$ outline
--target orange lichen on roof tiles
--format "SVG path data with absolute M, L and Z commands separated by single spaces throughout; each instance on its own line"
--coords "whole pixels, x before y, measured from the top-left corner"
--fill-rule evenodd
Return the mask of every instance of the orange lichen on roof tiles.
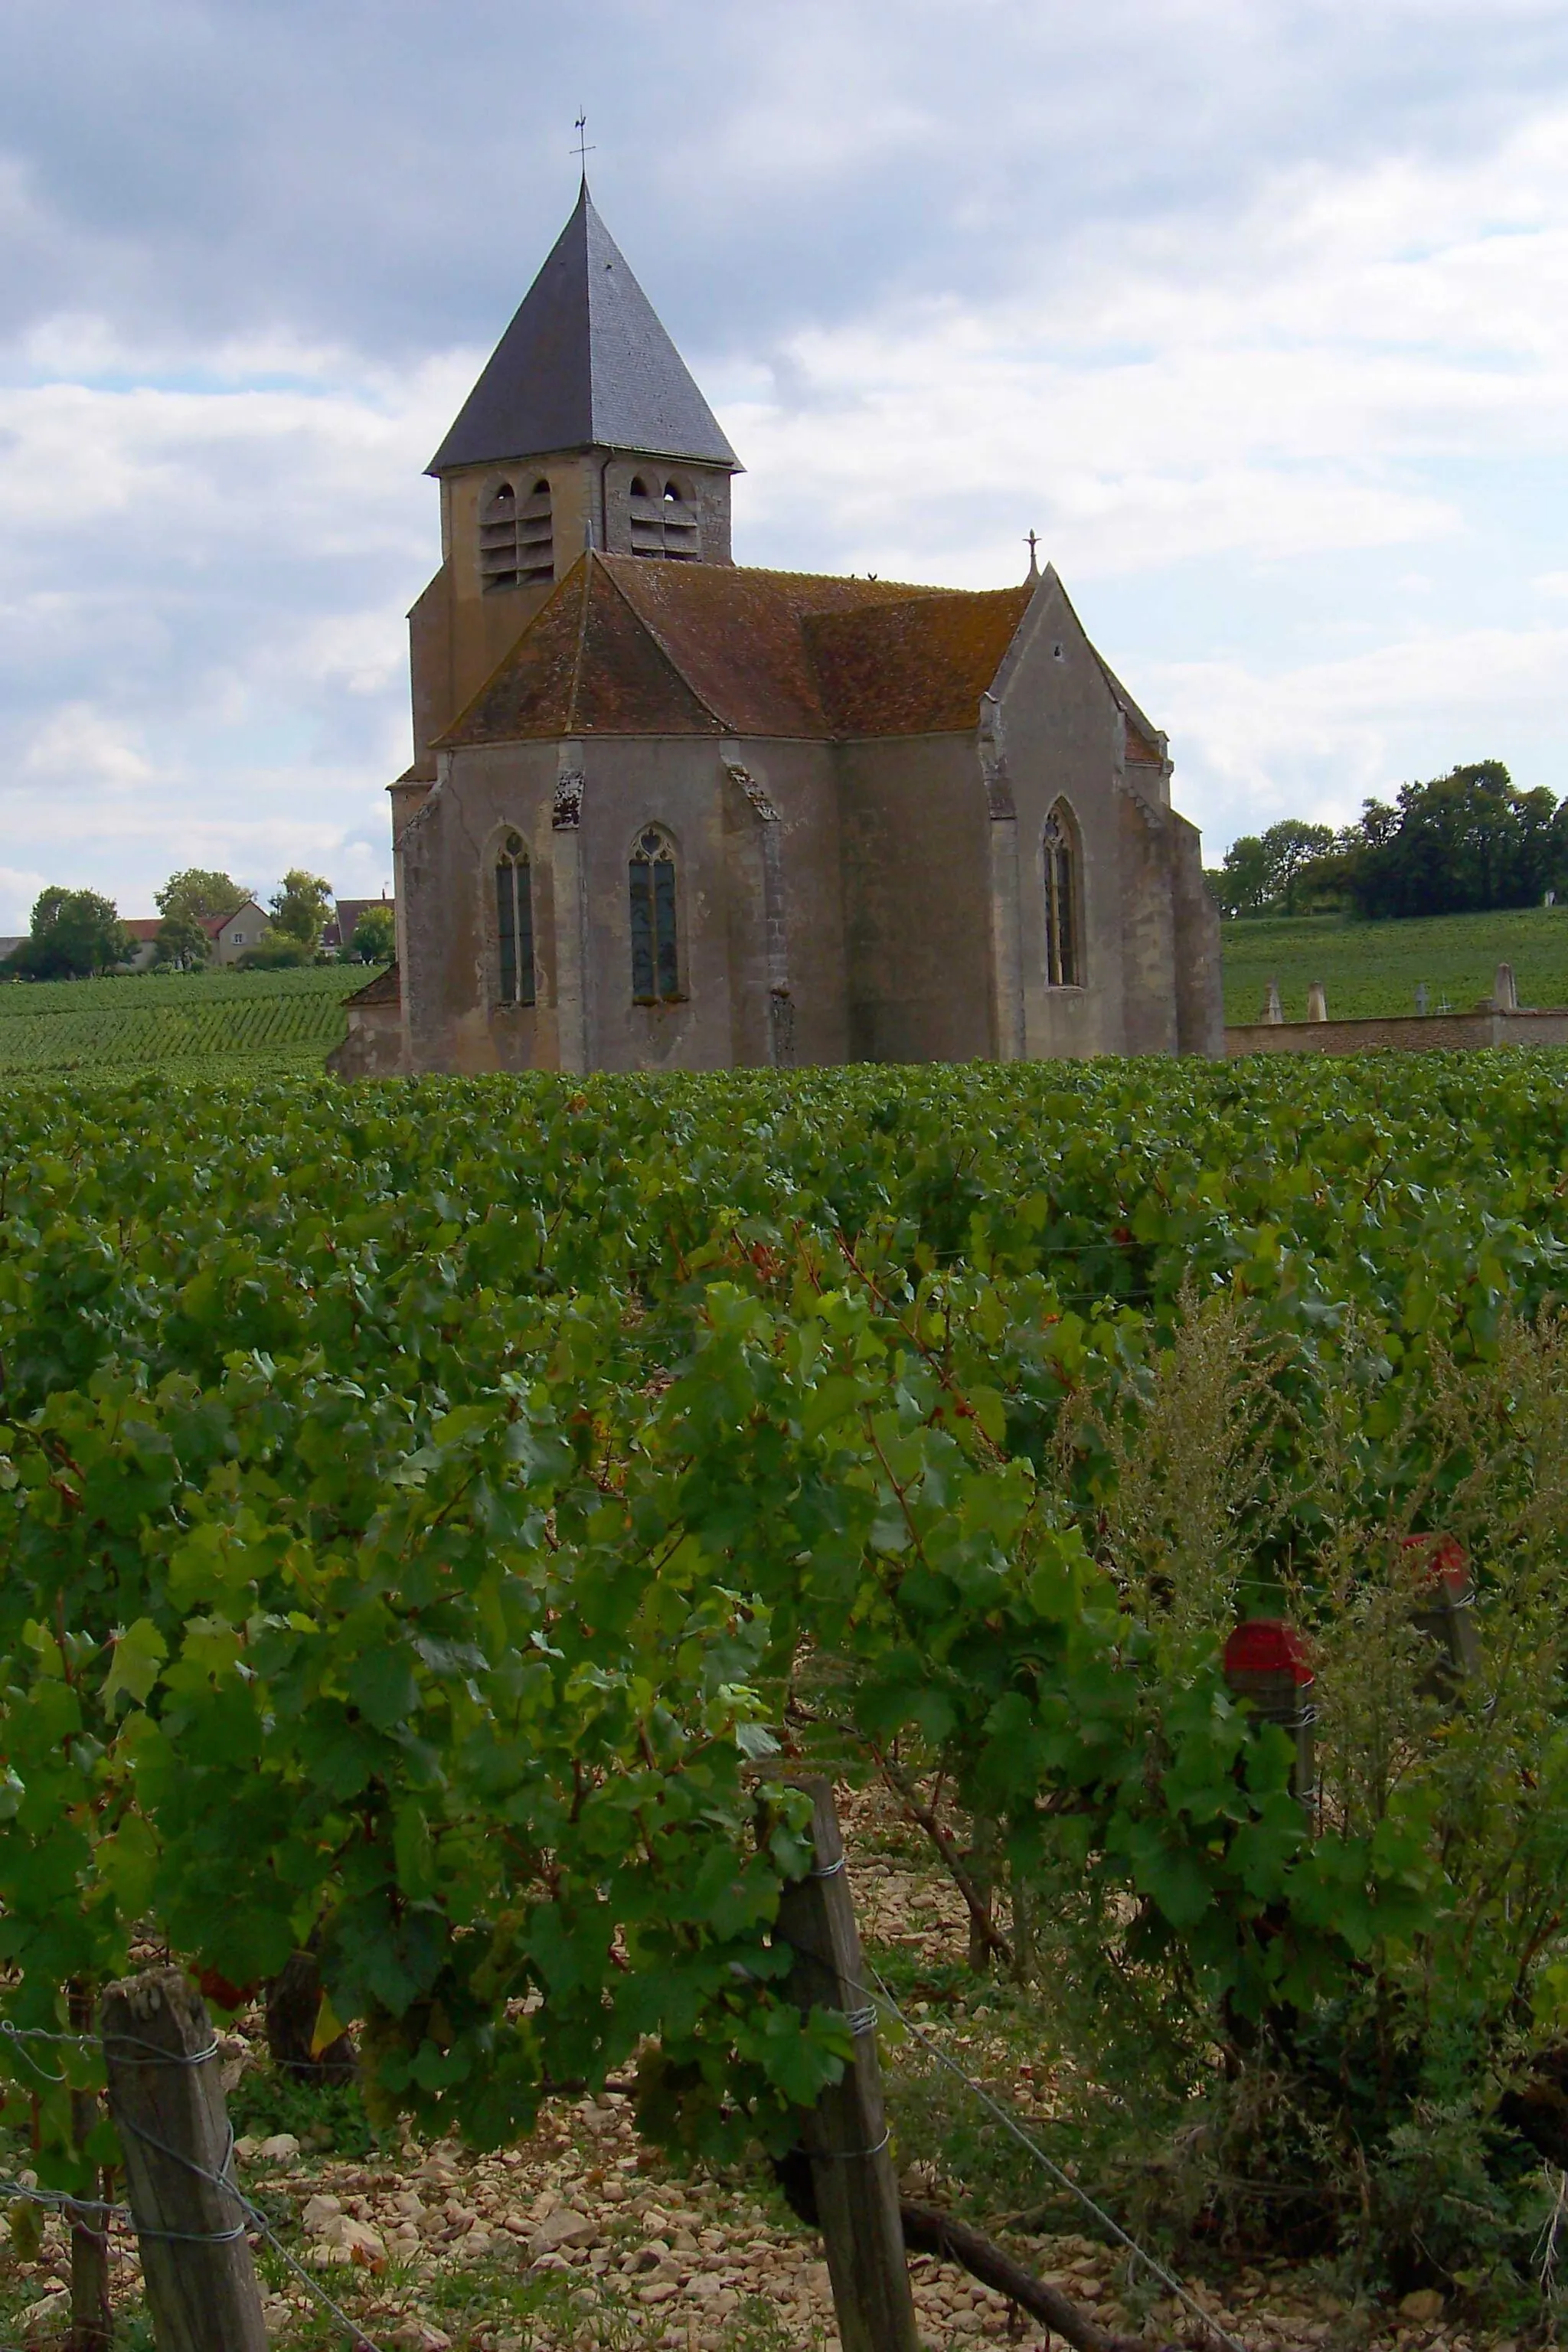
M 689 734 L 719 732 L 719 721 L 700 702 L 624 599 L 599 558 L 584 557 L 562 582 L 485 687 L 437 743 L 444 748 L 597 732 Z
M 838 735 L 968 730 L 1028 602 L 1029 587 L 993 592 L 957 592 L 874 581 L 593 554 L 581 557 L 458 720 L 438 740 L 443 748 L 583 734 L 732 734 L 828 740 Z
M 384 971 L 376 974 L 364 985 L 342 1000 L 345 1006 L 400 1005 L 401 1002 L 400 971 L 398 964 L 395 961 Z
M 1026 585 L 993 592 L 943 592 L 855 611 L 812 614 L 804 625 L 833 734 L 849 737 L 969 731 L 978 724 L 980 699 L 994 679 L 1030 600 L 1031 588 Z
M 737 734 L 822 739 L 833 732 L 802 625 L 811 614 L 920 595 L 924 592 L 872 581 L 710 565 L 657 562 L 633 557 L 610 557 L 605 562 L 628 599 L 703 701 Z

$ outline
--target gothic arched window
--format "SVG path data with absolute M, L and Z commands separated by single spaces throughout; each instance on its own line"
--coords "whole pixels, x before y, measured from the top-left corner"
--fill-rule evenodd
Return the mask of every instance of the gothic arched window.
M 677 916 L 676 868 L 673 847 L 660 827 L 649 826 L 638 838 L 629 860 L 629 901 L 633 1000 L 642 1003 L 675 1001 L 681 995 Z
M 531 867 L 525 843 L 513 832 L 506 836 L 497 856 L 495 870 L 498 995 L 500 1003 L 532 1005 L 536 1001 Z
M 1047 984 L 1055 988 L 1082 985 L 1079 905 L 1079 857 L 1076 825 L 1065 803 L 1058 801 L 1046 820 L 1043 841 Z

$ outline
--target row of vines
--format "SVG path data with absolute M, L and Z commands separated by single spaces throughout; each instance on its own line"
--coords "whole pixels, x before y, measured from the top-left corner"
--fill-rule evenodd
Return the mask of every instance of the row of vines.
M 758 1811 L 758 1769 L 812 1757 L 958 1806 L 1009 1965 L 1039 1983 L 1129 2148 L 1185 2150 L 1142 2187 L 1170 2224 L 1347 2244 L 1404 2275 L 1522 2273 L 1552 2186 L 1568 2033 L 1568 1762 L 1560 1573 L 1568 1524 L 1568 1347 L 1556 1317 L 1568 1276 L 1568 1067 L 1517 1055 L 1373 1064 L 1134 1065 L 626 1078 L 28 1087 L 5 1094 L 0 1229 L 0 2019 L 58 2029 L 148 1934 L 237 1992 L 314 1951 L 330 2028 L 357 2021 L 371 2107 L 493 2145 L 526 2130 L 542 2097 L 637 2063 L 645 2130 L 711 2158 L 785 2146 L 847 2050 L 842 2020 L 791 2008 L 771 1923 L 802 1854 L 787 1801 Z M 1289 1742 L 1229 1697 L 1220 1654 L 1238 1616 L 1292 1615 L 1317 1665 L 1318 1780 L 1302 1805 Z M 1416 1587 L 1438 1536 L 1472 1563 L 1479 1664 L 1463 1692 L 1435 1672 Z M 68 2087 L 0 2042 L 7 2115 L 26 2114 L 47 2181 L 79 2189 L 109 2146 L 73 2144 Z
M 226 1057 L 287 1059 L 302 1071 L 315 1066 L 343 1034 L 342 999 L 355 984 L 353 975 L 339 967 L 277 974 L 205 972 L 182 976 L 140 975 L 97 982 L 47 982 L 0 989 L 0 1074 L 80 1070 L 93 1075 L 184 1063 L 218 1065 Z

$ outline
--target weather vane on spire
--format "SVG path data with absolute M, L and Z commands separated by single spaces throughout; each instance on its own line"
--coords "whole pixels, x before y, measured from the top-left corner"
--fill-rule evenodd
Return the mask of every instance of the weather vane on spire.
M 596 152 L 595 148 L 585 142 L 586 110 L 580 112 L 574 122 L 574 127 L 578 134 L 578 144 L 573 152 L 578 156 L 581 171 L 585 183 L 585 157 L 588 152 Z

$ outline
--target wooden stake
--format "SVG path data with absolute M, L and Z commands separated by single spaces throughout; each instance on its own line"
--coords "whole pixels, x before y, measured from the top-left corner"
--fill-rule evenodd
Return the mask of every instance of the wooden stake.
M 855 2053 L 840 2083 L 826 2091 L 802 2125 L 802 2144 L 808 2156 L 836 2306 L 842 2352 L 920 2352 L 892 2162 L 889 2153 L 874 2021 L 856 2036 Z M 795 1951 L 789 1984 L 792 1997 L 804 2012 L 816 2006 L 863 2013 L 870 2004 L 830 1781 L 815 1777 L 796 1781 L 814 1800 L 812 1832 L 816 1859 L 813 1874 L 784 1889 L 777 1932 Z
M 94 2225 L 79 2213 L 70 2222 L 70 2319 L 64 2352 L 109 2352 L 112 2342 L 112 2321 L 110 2303 L 108 2217 L 100 2212 Z M 73 2089 L 69 2095 L 73 2141 L 79 2152 L 85 2147 L 99 2118 L 99 2096 L 95 2091 Z M 73 2030 L 83 2033 L 90 2029 L 92 2006 L 91 1988 L 75 1981 L 68 1988 L 68 2014 Z M 107 2185 L 100 2181 L 100 2193 L 107 2202 Z
M 249 2248 L 243 2234 L 234 2234 L 244 2218 L 236 2192 L 218 2185 L 231 2175 L 232 2145 L 207 2013 L 198 1991 L 177 1969 L 157 1969 L 108 1986 L 99 2011 L 111 2115 L 120 2133 L 130 2202 L 140 2241 L 144 2284 L 158 2352 L 267 2352 L 267 2336 Z

